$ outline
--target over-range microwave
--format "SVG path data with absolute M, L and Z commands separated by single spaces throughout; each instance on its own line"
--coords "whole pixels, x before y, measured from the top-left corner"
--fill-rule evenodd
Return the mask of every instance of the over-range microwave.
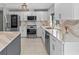
M 36 20 L 36 16 L 27 16 L 27 20 L 31 21 L 35 21 Z

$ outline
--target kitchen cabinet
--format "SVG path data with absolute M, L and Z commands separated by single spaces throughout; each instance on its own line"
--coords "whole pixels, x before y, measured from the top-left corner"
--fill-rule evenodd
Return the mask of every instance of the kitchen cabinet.
M 48 12 L 49 11 L 38 11 L 40 12 L 36 12 L 37 17 L 37 21 L 41 21 L 48 20 L 49 19 Z
M 74 19 L 79 19 L 79 3 L 74 3 Z
M 37 37 L 41 37 L 42 35 L 42 30 L 40 26 L 37 26 Z
M 41 32 L 42 30 L 41 36 L 44 46 L 45 44 L 45 31 L 41 26 Z
M 49 55 L 63 55 L 64 51 L 63 53 L 64 49 L 63 51 L 64 43 L 63 45 L 62 41 L 58 40 L 55 36 L 52 36 L 54 35 L 48 32 L 48 31 L 43 28 L 41 28 L 42 30 L 42 39 L 44 44 L 46 48 L 46 50 Z
M 55 19 L 60 20 L 58 19 L 63 19 L 61 20 L 66 19 L 64 20 L 69 19 L 67 20 L 71 19 L 69 20 L 74 19 L 79 19 L 79 3 L 72 3 L 74 4 L 70 3 L 56 3 L 54 7 L 55 17 Z
M 64 20 L 69 19 L 73 19 L 74 17 L 74 4 L 70 3 L 59 3 L 55 4 L 55 11 L 54 9 L 55 15 L 55 19 L 57 20 L 62 19 L 62 20 L 66 19 Z
M 27 28 L 25 27 L 20 27 L 21 38 L 22 37 L 27 37 Z
M 79 55 L 79 42 L 78 41 L 76 42 L 65 42 L 64 45 L 64 55 Z
M 55 37 L 51 35 L 50 36 L 50 55 L 63 55 L 63 43 L 60 41 Z
M 58 55 L 63 55 L 63 43 L 61 41 L 57 40 L 56 39 L 55 46 L 55 54 Z
M 73 42 L 63 41 L 58 40 L 56 37 L 52 36 L 50 36 L 50 55 L 79 55 L 79 42 L 78 41 L 76 42 L 77 41 Z M 74 39 L 74 38 L 73 37 L 73 39 Z M 69 38 L 69 40 L 70 40 L 70 39 Z
M 29 11 L 25 12 L 21 12 L 21 21 L 27 21 L 27 16 L 36 16 L 36 13 L 33 11 Z
M 71 33 L 65 34 L 64 39 L 59 39 L 52 34 L 51 32 L 46 29 L 42 27 L 41 30 L 42 28 L 42 38 L 43 44 L 45 41 L 45 44 L 46 50 L 49 55 L 79 55 L 79 41 L 78 37 L 73 36 Z M 73 39 L 71 39 L 72 36 Z
M 21 49 L 21 36 L 20 35 L 16 37 L 14 41 L 13 41 L 6 47 L 0 52 L 0 55 L 20 55 Z
M 27 21 L 27 16 L 36 16 L 36 12 L 32 11 L 14 11 L 16 12 L 12 11 L 9 11 L 9 15 L 14 14 L 16 14 L 20 16 L 20 21 Z

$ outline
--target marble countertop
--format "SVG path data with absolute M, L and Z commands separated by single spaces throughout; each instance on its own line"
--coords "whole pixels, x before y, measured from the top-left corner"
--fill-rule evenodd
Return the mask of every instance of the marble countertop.
M 48 26 L 41 26 L 45 30 L 48 31 L 49 33 L 52 34 L 52 28 L 49 27 L 49 29 Z M 48 28 L 48 29 L 47 28 Z
M 20 36 L 20 33 L 18 32 L 0 32 L 0 51 L 1 51 L 11 43 L 19 34 Z
M 41 26 L 44 30 L 48 31 L 51 35 L 55 37 L 59 40 L 63 42 L 79 42 L 79 37 L 75 37 L 74 35 L 69 32 L 70 33 L 64 34 L 63 40 L 61 35 L 61 37 L 57 37 L 55 36 L 57 35 L 53 34 L 53 31 L 56 29 L 49 28 L 51 29 L 47 29 L 47 27 Z M 61 34 L 61 32 L 59 32 L 58 35 L 60 36 Z

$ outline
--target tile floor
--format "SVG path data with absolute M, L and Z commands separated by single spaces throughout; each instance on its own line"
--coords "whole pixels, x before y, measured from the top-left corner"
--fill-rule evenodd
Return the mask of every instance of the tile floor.
M 45 49 L 45 47 L 42 42 L 41 38 L 22 38 L 21 41 L 21 55 L 47 55 L 47 53 Z

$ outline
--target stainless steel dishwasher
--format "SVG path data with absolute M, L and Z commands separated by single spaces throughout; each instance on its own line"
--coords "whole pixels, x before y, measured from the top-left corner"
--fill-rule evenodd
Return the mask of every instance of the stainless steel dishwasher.
M 45 32 L 45 44 L 46 50 L 48 54 L 49 56 L 50 54 L 50 33 L 46 31 Z

